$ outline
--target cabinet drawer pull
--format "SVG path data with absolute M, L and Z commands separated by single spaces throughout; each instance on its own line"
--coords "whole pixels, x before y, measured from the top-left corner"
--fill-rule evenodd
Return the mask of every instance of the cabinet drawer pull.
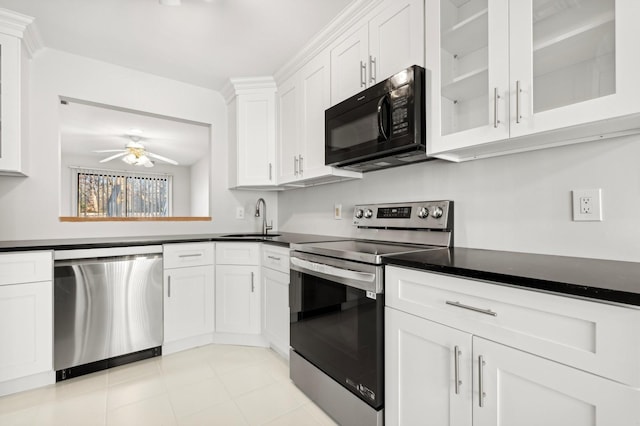
M 484 398 L 486 397 L 486 393 L 484 391 L 484 369 L 485 363 L 484 358 L 481 354 L 478 358 L 478 372 L 479 394 L 479 407 L 484 407 Z
M 269 166 L 268 169 L 269 181 L 273 180 L 272 179 L 272 163 L 269 163 L 268 166 Z
M 373 84 L 375 83 L 377 78 L 376 73 L 376 58 L 370 55 L 369 57 L 370 75 L 370 83 Z
M 521 119 L 520 104 L 521 88 L 520 81 L 516 81 L 516 123 L 519 124 Z
M 255 289 L 254 282 L 254 272 L 251 272 L 251 292 L 253 293 Z
M 500 97 L 498 93 L 498 87 L 494 88 L 494 128 L 498 128 L 498 125 L 500 122 L 498 118 L 498 110 L 499 112 L 498 105 L 498 101 Z
M 201 253 L 195 253 L 193 254 L 182 254 L 177 257 L 183 258 L 194 257 L 200 257 L 204 255 Z
M 360 75 L 361 79 L 360 84 L 361 82 L 361 87 L 366 87 L 366 68 L 367 68 L 366 64 L 362 61 L 360 61 Z
M 267 257 L 270 259 L 278 261 L 282 260 L 281 259 L 280 257 L 277 257 L 269 255 Z
M 171 277 L 169 274 L 168 279 L 168 296 L 166 297 L 170 298 L 171 296 Z
M 299 158 L 298 162 L 299 166 L 299 174 L 302 174 L 303 172 L 303 157 L 304 156 L 300 155 L 297 157 Z
M 458 394 L 460 393 L 460 387 L 462 384 L 462 382 L 459 377 L 459 358 L 461 354 L 461 351 L 460 351 L 458 346 L 454 346 L 454 364 L 455 386 L 455 393 Z
M 298 157 L 296 156 L 294 156 L 294 175 L 298 176 L 297 175 L 299 174 L 298 169 Z
M 497 316 L 497 313 L 488 309 L 483 309 L 471 306 L 470 305 L 466 305 L 456 301 L 446 301 L 445 303 L 452 306 L 465 309 L 484 314 L 492 316 Z

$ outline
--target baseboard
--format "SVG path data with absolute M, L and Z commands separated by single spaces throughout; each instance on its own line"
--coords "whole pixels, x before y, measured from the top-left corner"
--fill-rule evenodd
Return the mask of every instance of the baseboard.
M 0 383 L 0 397 L 11 394 L 45 386 L 56 383 L 56 372 L 52 370 L 45 372 L 36 374 Z

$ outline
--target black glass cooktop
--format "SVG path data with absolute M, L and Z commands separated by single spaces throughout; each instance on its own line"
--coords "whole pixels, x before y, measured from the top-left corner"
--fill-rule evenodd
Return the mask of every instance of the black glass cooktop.
M 378 264 L 382 264 L 382 256 L 423 251 L 444 248 L 439 246 L 409 244 L 405 244 L 367 240 L 344 240 L 340 241 L 333 241 L 303 244 L 295 244 L 291 246 L 294 250 L 315 254 L 328 256 L 342 259 L 353 260 L 367 263 Z

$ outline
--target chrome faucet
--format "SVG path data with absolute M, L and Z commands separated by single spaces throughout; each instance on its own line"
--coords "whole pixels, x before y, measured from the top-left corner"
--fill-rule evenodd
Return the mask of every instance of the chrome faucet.
M 262 202 L 263 208 L 263 228 L 262 233 L 266 235 L 268 231 L 273 229 L 273 225 L 267 225 L 267 206 L 265 201 L 263 198 L 259 198 L 256 204 L 255 217 L 259 217 L 261 216 L 260 209 L 260 205 Z

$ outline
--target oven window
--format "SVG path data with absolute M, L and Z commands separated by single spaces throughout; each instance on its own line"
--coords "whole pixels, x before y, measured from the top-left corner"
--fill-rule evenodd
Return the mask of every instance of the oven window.
M 299 272 L 291 270 L 290 301 L 291 323 L 291 345 L 299 354 L 374 408 L 381 408 L 383 400 L 383 316 L 384 304 L 383 295 L 379 294 L 375 300 L 367 297 L 365 291 Z

